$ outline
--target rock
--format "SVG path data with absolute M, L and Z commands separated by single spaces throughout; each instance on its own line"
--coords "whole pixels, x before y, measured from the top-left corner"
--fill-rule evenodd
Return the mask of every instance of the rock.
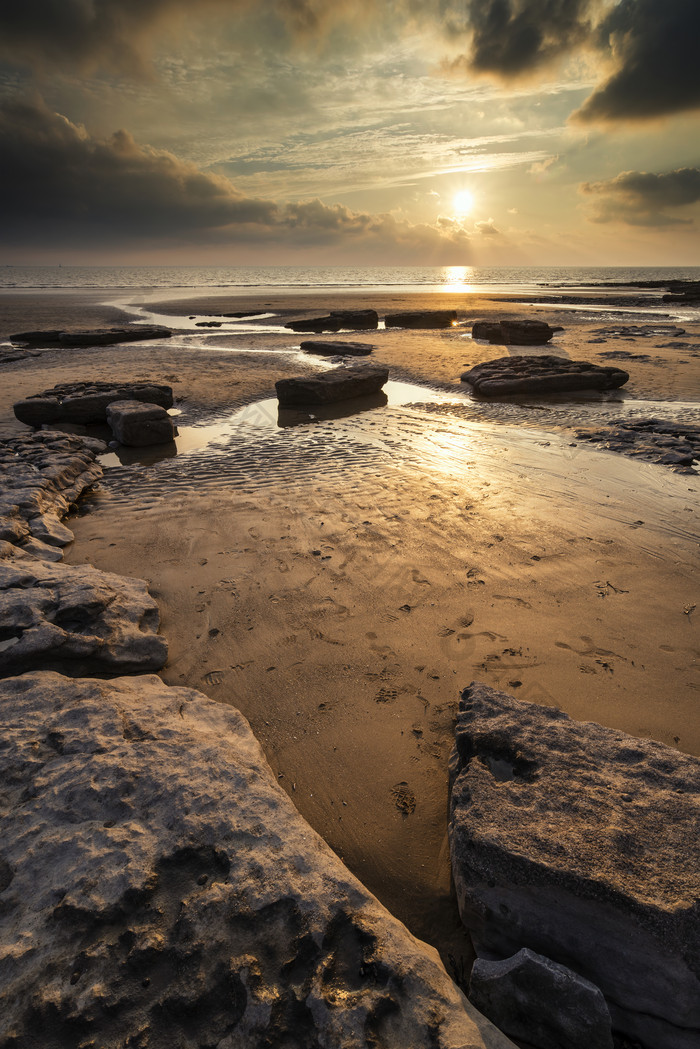
M 471 973 L 469 997 L 473 1005 L 508 1035 L 524 1041 L 538 1049 L 613 1049 L 610 1013 L 600 989 L 571 970 L 525 948 L 506 961 L 476 960 Z
M 116 400 L 137 400 L 169 408 L 173 406 L 172 387 L 164 385 L 151 383 L 128 383 L 84 382 L 59 384 L 48 390 L 15 403 L 14 414 L 19 421 L 37 427 L 43 424 L 68 421 L 82 423 L 105 422 L 107 406 Z
M 59 669 L 72 675 L 89 673 L 108 674 L 152 671 L 164 666 L 167 656 L 167 643 L 157 633 L 159 622 L 158 606 L 149 595 L 145 581 L 102 572 L 91 566 L 71 566 L 48 563 L 42 560 L 0 561 L 0 675 L 4 676 L 38 668 Z M 49 555 L 62 556 L 56 547 L 48 546 Z M 31 550 L 30 540 L 23 548 Z
M 78 681 L 44 671 L 0 682 L 0 840 L 1 1044 L 7 1047 L 44 1046 L 254 1049 L 309 1049 L 320 1046 L 338 1049 L 515 1049 L 510 1041 L 475 1011 L 447 976 L 435 951 L 413 938 L 347 870 L 333 852 L 302 819 L 274 777 L 245 719 L 237 710 L 186 688 L 169 688 L 157 676 Z
M 0 539 L 13 544 L 2 556 L 13 556 L 18 545 L 28 553 L 54 560 L 62 558 L 59 547 L 71 541 L 73 533 L 59 521 L 83 493 L 90 489 L 102 476 L 102 468 L 95 460 L 96 451 L 91 440 L 68 434 L 42 431 L 0 441 Z
M 453 872 L 461 917 L 470 932 L 479 957 L 506 959 L 525 946 L 573 970 L 600 988 L 609 1006 L 614 1028 L 649 1049 L 697 1049 L 700 1037 L 700 989 L 698 959 L 700 955 L 700 840 L 688 830 L 700 822 L 700 761 L 653 741 L 638 739 L 592 723 L 578 723 L 559 710 L 526 703 L 475 682 L 461 694 L 453 756 L 449 831 Z
M 300 348 L 306 352 L 324 356 L 365 356 L 371 354 L 374 348 L 373 344 L 362 343 L 358 342 L 339 342 L 314 340 L 315 341 L 301 341 Z
M 456 311 L 452 310 L 424 310 L 426 311 L 406 312 L 386 315 L 385 320 L 386 327 L 398 327 L 419 329 L 442 328 L 448 328 L 452 326 L 457 316 Z
M 196 322 L 196 326 L 212 328 L 219 328 L 222 326 L 222 322 L 210 321 L 202 321 Z
M 172 442 L 176 435 L 176 430 L 166 409 L 156 404 L 150 404 L 135 400 L 118 400 L 107 405 L 107 421 L 116 439 L 122 444 L 128 446 L 144 446 Z
M 69 346 L 83 346 L 102 345 L 169 337 L 173 334 L 169 329 L 158 326 L 135 326 L 133 327 L 117 327 L 102 329 L 66 331 L 58 330 L 30 331 L 14 334 L 9 337 L 10 342 L 32 347 Z
M 482 396 L 491 397 L 521 393 L 552 393 L 586 389 L 607 390 L 621 387 L 629 378 L 629 373 L 613 366 L 600 366 L 582 361 L 572 361 L 561 357 L 546 355 L 511 356 L 480 363 L 461 375 L 461 380 L 472 385 L 474 392 Z
M 341 330 L 369 330 L 378 328 L 378 315 L 376 310 L 361 310 L 332 311 L 328 316 L 297 321 L 288 322 L 285 327 L 296 332 L 337 332 Z
M 689 423 L 665 421 L 649 417 L 645 418 L 612 419 L 605 427 L 594 430 L 579 430 L 575 433 L 578 438 L 599 443 L 608 449 L 664 465 L 669 465 L 686 472 L 695 472 L 694 462 L 700 461 L 700 425 Z
M 340 367 L 309 377 L 297 377 L 279 380 L 275 384 L 280 407 L 293 407 L 301 405 L 322 405 L 378 393 L 388 380 L 389 372 L 388 368 L 376 366 L 360 366 L 350 368 Z
M 538 345 L 548 343 L 555 333 L 563 329 L 559 327 L 551 327 L 548 323 L 533 319 L 520 319 L 518 320 L 503 320 L 499 322 L 487 321 L 478 321 L 473 324 L 472 331 L 472 338 L 486 340 L 492 343 L 523 345 Z

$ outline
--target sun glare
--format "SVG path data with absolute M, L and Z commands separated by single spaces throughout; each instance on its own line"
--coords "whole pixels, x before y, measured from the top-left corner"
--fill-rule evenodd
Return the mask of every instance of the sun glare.
M 471 213 L 474 206 L 474 196 L 469 190 L 461 190 L 454 195 L 453 202 L 454 213 L 456 217 L 462 217 Z

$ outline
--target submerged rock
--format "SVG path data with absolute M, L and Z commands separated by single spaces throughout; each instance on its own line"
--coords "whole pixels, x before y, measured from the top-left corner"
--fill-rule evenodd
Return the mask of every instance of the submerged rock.
M 159 624 L 159 608 L 148 592 L 146 582 L 101 571 L 91 566 L 68 566 L 40 560 L 11 559 L 0 562 L 0 675 L 4 676 L 38 668 L 57 669 L 69 674 L 79 675 L 88 673 L 111 674 L 149 671 L 162 668 L 167 658 L 167 642 L 157 634 Z M 60 555 L 54 546 L 47 550 Z
M 537 1049 L 613 1049 L 613 1043 L 610 1014 L 603 995 L 597 987 L 571 970 L 524 948 L 511 958 L 504 961 L 476 960 L 471 973 L 469 991 L 470 1001 L 508 1035 L 526 1042 Z
M 389 374 L 388 368 L 376 366 L 360 366 L 350 368 L 340 367 L 309 377 L 297 377 L 279 380 L 275 384 L 280 407 L 294 407 L 302 405 L 323 405 L 378 393 L 388 380 Z
M 461 375 L 461 380 L 470 384 L 475 392 L 481 396 L 492 397 L 521 393 L 552 393 L 579 390 L 606 390 L 618 388 L 628 381 L 629 373 L 613 366 L 599 366 L 588 362 L 571 360 L 551 355 L 535 355 L 506 357 L 480 363 Z
M 288 322 L 285 327 L 296 332 L 337 332 L 341 330 L 369 330 L 378 328 L 378 315 L 376 311 L 371 309 L 361 310 L 331 311 L 328 316 Z
M 333 852 L 302 819 L 276 781 L 245 719 L 238 711 L 186 688 L 169 688 L 157 676 L 77 681 L 46 671 L 0 682 L 0 843 L 0 937 L 5 949 L 0 962 L 0 1043 L 4 1046 L 69 1046 L 249 1049 L 321 1046 L 338 1049 L 514 1049 L 511 1042 L 475 1011 L 448 977 L 435 951 L 412 937 L 347 870 Z
M 19 421 L 35 427 L 58 422 L 76 422 L 80 423 L 105 422 L 107 418 L 107 408 L 110 403 L 120 400 L 136 400 L 169 408 L 173 406 L 172 388 L 162 384 L 142 383 L 79 382 L 59 384 L 48 390 L 17 402 L 13 406 L 14 414 Z
M 460 911 L 480 957 L 504 960 L 525 946 L 575 971 L 599 987 L 607 1000 L 614 1028 L 650 1049 L 697 1049 L 700 1038 L 700 840 L 688 829 L 700 826 L 700 761 L 655 742 L 635 738 L 597 724 L 575 722 L 559 710 L 523 702 L 476 682 L 462 693 L 453 754 L 449 833 L 453 871 Z
M 551 327 L 548 323 L 533 319 L 518 319 L 520 320 L 478 321 L 473 324 L 472 331 L 472 338 L 507 345 L 540 345 L 549 342 L 556 332 L 564 329 L 560 327 Z
M 173 334 L 170 329 L 158 326 L 145 326 L 117 327 L 102 329 L 64 331 L 60 330 L 39 330 L 17 333 L 9 337 L 11 342 L 25 346 L 38 347 L 65 346 L 81 346 L 104 345 L 169 337 Z
M 302 341 L 299 346 L 303 351 L 324 356 L 363 356 L 370 355 L 374 348 L 373 344 L 348 341 L 344 342 L 313 340 L 314 341 Z
M 433 328 L 448 328 L 452 326 L 457 316 L 456 311 L 452 310 L 424 310 L 426 311 L 406 312 L 385 315 L 385 327 L 395 327 L 428 329 Z
M 118 400 L 110 403 L 107 407 L 107 421 L 117 441 L 126 446 L 138 447 L 173 442 L 177 432 L 169 415 L 164 407 L 135 400 Z

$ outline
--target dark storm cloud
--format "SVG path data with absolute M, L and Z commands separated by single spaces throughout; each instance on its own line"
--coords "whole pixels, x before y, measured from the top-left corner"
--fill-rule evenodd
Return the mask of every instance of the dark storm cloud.
M 471 28 L 473 35 L 468 64 L 474 71 L 496 73 L 506 78 L 530 72 L 579 44 L 590 30 L 588 11 L 591 5 L 590 0 L 471 0 L 467 5 L 465 29 Z
M 634 226 L 656 227 L 693 224 L 691 218 L 668 215 L 665 209 L 686 207 L 700 201 L 700 168 L 683 168 L 675 171 L 658 174 L 632 171 L 624 172 L 610 180 L 581 184 L 580 191 L 591 199 L 593 206 L 590 220 L 599 223 L 620 222 Z
M 340 242 L 379 248 L 435 253 L 442 259 L 469 247 L 465 236 L 448 234 L 435 228 L 398 220 L 389 215 L 355 212 L 342 205 L 329 206 L 318 200 L 283 204 L 246 196 L 226 177 L 205 172 L 167 152 L 140 145 L 123 129 L 104 141 L 90 136 L 84 129 L 51 111 L 42 102 L 11 101 L 0 106 L 0 226 L 5 244 L 54 243 L 66 246 L 99 246 L 104 243 L 227 244 L 331 245 Z
M 602 49 L 611 51 L 620 68 L 596 90 L 575 115 L 581 121 L 635 120 L 653 118 L 700 107 L 700 63 L 698 59 L 698 43 L 700 39 L 700 3 L 696 0 L 623 0 L 605 18 L 598 29 L 597 42 Z

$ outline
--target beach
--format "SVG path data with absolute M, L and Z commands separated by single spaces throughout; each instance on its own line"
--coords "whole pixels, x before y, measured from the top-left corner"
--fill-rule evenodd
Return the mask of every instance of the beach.
M 472 958 L 451 891 L 446 824 L 448 766 L 459 691 L 476 679 L 532 702 L 700 755 L 697 607 L 698 476 L 588 445 L 576 432 L 618 415 L 700 422 L 700 316 L 673 317 L 661 303 L 592 312 L 569 304 L 515 303 L 487 294 L 343 291 L 285 292 L 267 289 L 261 294 L 156 292 L 3 293 L 0 336 L 36 328 L 95 328 L 136 319 L 170 323 L 171 339 L 104 347 L 53 349 L 2 366 L 0 426 L 5 435 L 26 429 L 13 418 L 12 402 L 65 381 L 158 381 L 173 386 L 185 453 L 106 458 L 104 480 L 69 523 L 76 536 L 65 560 L 148 580 L 171 651 L 161 676 L 167 684 L 190 686 L 243 712 L 294 805 L 370 890 L 419 937 L 435 945 L 453 970 Z M 459 324 L 446 330 L 390 329 L 337 336 L 374 343 L 373 362 L 387 365 L 396 388 L 388 406 L 278 427 L 274 382 L 329 366 L 297 350 L 302 337 L 282 328 L 289 319 L 369 306 L 381 315 L 408 310 L 455 309 Z M 628 369 L 631 378 L 622 390 L 599 395 L 475 402 L 459 378 L 464 369 L 508 351 L 470 339 L 472 320 L 502 316 L 537 318 L 562 327 L 545 351 Z M 220 314 L 250 311 L 257 316 L 226 323 Z

